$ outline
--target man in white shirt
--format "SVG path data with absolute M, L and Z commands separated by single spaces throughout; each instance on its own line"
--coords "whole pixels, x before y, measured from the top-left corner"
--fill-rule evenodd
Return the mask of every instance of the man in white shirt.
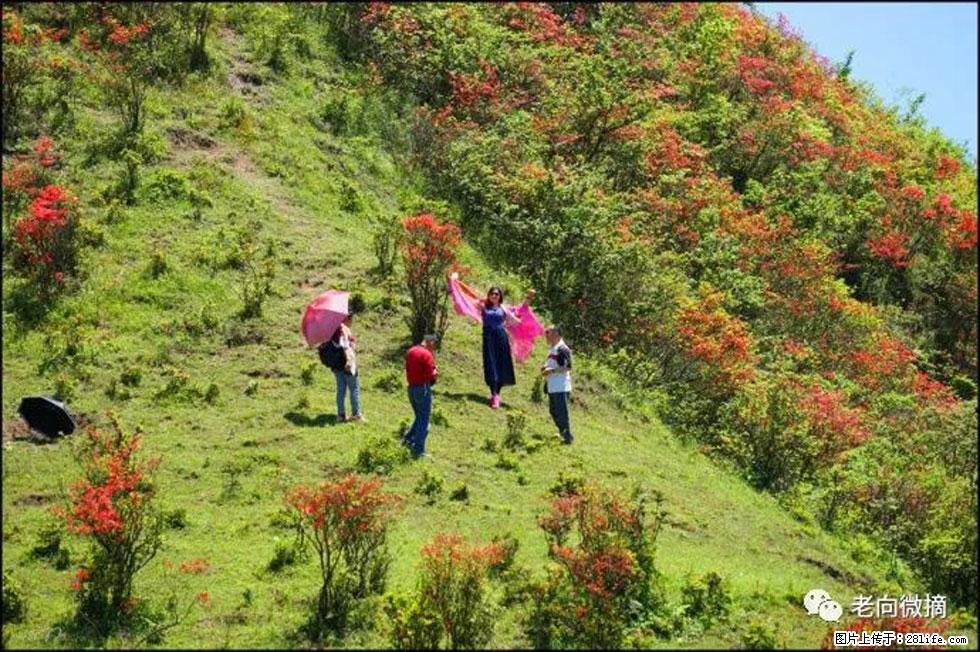
M 547 360 L 542 369 L 542 374 L 547 380 L 547 390 L 549 398 L 549 411 L 559 431 L 563 444 L 569 445 L 574 441 L 570 426 L 569 409 L 569 401 L 571 389 L 571 351 L 562 339 L 559 327 L 551 326 L 546 331 L 546 337 L 550 347 Z

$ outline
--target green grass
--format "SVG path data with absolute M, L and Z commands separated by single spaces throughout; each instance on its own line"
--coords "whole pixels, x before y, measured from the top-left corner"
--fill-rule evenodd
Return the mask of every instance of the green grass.
M 187 527 L 168 531 L 163 552 L 137 577 L 136 596 L 160 604 L 165 561 L 207 557 L 212 566 L 205 575 L 184 577 L 186 596 L 209 590 L 213 605 L 166 634 L 166 647 L 276 647 L 302 644 L 295 634 L 319 585 L 313 559 L 269 573 L 277 540 L 289 542 L 290 533 L 274 524 L 286 488 L 353 467 L 358 448 L 374 436 L 394 437 L 397 425 L 412 414 L 403 388 L 391 393 L 375 388 L 376 380 L 400 371 L 407 335 L 404 291 L 372 275 L 371 219 L 427 205 L 418 180 L 372 135 L 334 136 L 314 124 L 325 92 L 337 93 L 338 71 L 312 71 L 277 80 L 264 70 L 265 83 L 248 94 L 228 87 L 227 77 L 251 64 L 233 35 L 225 32 L 216 73 L 169 94 L 156 95 L 149 125 L 161 135 L 179 128 L 207 136 L 215 145 L 205 148 L 171 141 L 168 155 L 149 169 L 174 169 L 212 200 L 196 218 L 190 199 L 141 200 L 117 223 L 101 225 L 106 244 L 85 252 L 86 280 L 77 295 L 66 297 L 37 327 L 25 328 L 5 311 L 3 416 L 6 434 L 21 395 L 52 392 L 55 373 L 64 368 L 78 383 L 72 409 L 100 422 L 103 410 L 114 409 L 126 426 L 143 428 L 147 454 L 164 458 L 157 477 L 164 506 L 186 509 Z M 888 583 L 880 571 L 852 561 L 840 541 L 791 517 L 777 504 L 672 435 L 656 418 L 654 406 L 626 392 L 613 373 L 577 350 L 572 416 L 576 445 L 560 447 L 544 403 L 531 403 L 532 378 L 545 348 L 540 342 L 527 366 L 518 368 L 518 386 L 503 391 L 503 410 L 489 410 L 482 381 L 479 328 L 454 317 L 437 359 L 441 373 L 434 400 L 449 426 L 433 425 L 427 446 L 433 459 L 400 466 L 386 484 L 407 499 L 392 529 L 390 589 L 404 591 L 413 585 L 419 548 L 438 532 L 451 530 L 481 541 L 510 531 L 521 541 L 517 559 L 540 571 L 546 560 L 545 540 L 535 522 L 547 505 L 548 489 L 562 471 L 623 487 L 635 482 L 663 493 L 669 520 L 658 541 L 656 559 L 674 606 L 686 577 L 716 570 L 730 583 L 737 603 L 731 623 L 663 642 L 664 647 L 732 647 L 752 618 L 769 619 L 791 647 L 817 647 L 827 627 L 801 609 L 804 592 L 821 586 L 845 605 L 861 589 Z M 29 556 L 49 510 L 78 475 L 70 439 L 44 446 L 5 438 L 3 462 L 3 564 L 24 584 L 29 615 L 4 630 L 12 647 L 72 645 L 55 626 L 72 611 L 68 573 Z M 318 366 L 311 386 L 304 385 L 300 370 L 317 355 L 305 347 L 297 331 L 302 310 L 312 297 L 331 286 L 363 292 L 370 309 L 356 320 L 365 424 L 334 424 L 333 375 Z M 225 337 L 241 326 L 240 270 L 210 268 L 200 260 L 221 251 L 219 228 L 257 228 L 259 241 L 275 240 L 281 261 L 263 316 L 246 324 L 262 341 L 229 347 Z M 527 482 L 519 485 L 518 471 L 496 468 L 497 454 L 480 450 L 485 438 L 503 441 L 510 409 L 528 414 L 527 434 L 544 434 L 547 444 L 517 460 Z M 111 160 L 83 168 L 79 157 L 69 161 L 89 219 L 99 223 L 102 214 L 93 189 L 114 179 L 118 169 Z M 200 391 L 213 381 L 221 390 L 213 406 L 198 398 L 156 398 L 170 366 L 185 371 Z M 82 343 L 75 361 L 40 372 L 39 365 L 62 340 L 45 338 L 59 324 L 70 324 L 64 337 Z M 521 280 L 492 271 L 473 250 L 465 251 L 477 288 L 502 279 L 517 289 Z M 130 399 L 109 400 L 105 388 L 134 364 L 143 374 Z M 501 617 L 492 646 L 523 646 L 513 607 Z M 249 116 L 243 127 L 221 126 L 227 96 L 241 94 Z M 432 502 L 413 491 L 426 470 L 443 477 L 445 490 Z M 155 279 L 147 272 L 153 252 L 162 250 L 168 269 Z M 382 632 L 352 636 L 349 645 L 385 644 Z M 229 487 L 228 463 L 245 465 L 236 491 Z M 469 487 L 468 501 L 450 501 L 449 492 L 462 480 Z M 351 192 L 362 198 L 360 211 L 341 209 Z M 81 559 L 82 541 L 73 541 L 73 568 Z M 381 309 L 386 295 L 397 310 Z M 109 646 L 132 643 L 118 636 Z

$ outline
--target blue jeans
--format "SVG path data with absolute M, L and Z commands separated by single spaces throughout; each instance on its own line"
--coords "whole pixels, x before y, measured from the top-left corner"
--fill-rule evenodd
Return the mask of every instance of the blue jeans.
M 334 371 L 334 373 L 337 385 L 336 396 L 338 418 L 345 418 L 345 396 L 349 387 L 352 416 L 360 415 L 359 388 L 359 376 L 339 371 Z
M 570 392 L 559 392 L 557 393 L 549 393 L 549 410 L 554 422 L 558 429 L 561 436 L 566 442 L 571 443 L 573 439 L 570 427 L 570 421 L 568 405 Z
M 425 442 L 429 428 L 429 422 L 432 405 L 432 394 L 430 385 L 409 385 L 408 394 L 415 418 L 410 428 L 403 438 L 404 442 L 409 446 L 413 456 L 418 457 L 424 453 Z

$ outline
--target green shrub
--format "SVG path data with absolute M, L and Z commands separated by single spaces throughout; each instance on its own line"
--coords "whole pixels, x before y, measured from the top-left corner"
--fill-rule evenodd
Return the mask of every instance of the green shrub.
M 696 578 L 689 578 L 681 590 L 685 616 L 707 623 L 726 620 L 733 600 L 730 595 L 726 584 L 722 577 L 713 571 Z
M 286 567 L 294 564 L 297 559 L 297 555 L 295 546 L 287 545 L 282 542 L 276 541 L 272 558 L 267 565 L 267 570 L 272 573 L 278 573 Z
M 403 375 L 395 371 L 389 371 L 384 374 L 374 382 L 374 387 L 386 392 L 391 393 L 399 391 L 404 385 Z
M 172 201 L 178 201 L 188 198 L 191 192 L 192 186 L 186 174 L 177 170 L 166 168 L 161 168 L 152 171 L 147 177 L 142 189 L 142 196 L 151 203 L 156 204 Z
M 384 612 L 388 618 L 391 629 L 391 644 L 394 649 L 407 650 L 423 650 L 438 649 L 442 636 L 442 629 L 439 619 L 439 615 L 430 608 L 423 607 L 416 598 L 400 595 L 387 595 L 384 607 Z
M 427 497 L 430 504 L 434 502 L 437 496 L 443 491 L 444 479 L 440 476 L 425 469 L 414 489 L 415 493 Z
M 447 418 L 441 409 L 437 408 L 432 411 L 431 420 L 431 424 L 449 428 L 449 422 Z
M 770 624 L 758 621 L 753 621 L 741 635 L 741 648 L 749 650 L 766 650 L 777 649 L 781 647 L 777 639 L 775 629 Z
M 57 399 L 64 402 L 71 402 L 75 397 L 77 393 L 77 385 L 74 379 L 69 375 L 63 372 L 59 372 L 55 377 L 54 388 L 54 394 Z
M 2 621 L 5 626 L 8 623 L 21 621 L 24 617 L 26 613 L 26 602 L 21 584 L 14 577 L 11 571 L 5 569 L 3 573 L 2 596 Z
M 543 401 L 544 389 L 547 380 L 535 378 L 532 382 L 532 387 L 530 395 L 530 401 L 534 403 L 540 403 Z
M 245 102 L 240 97 L 234 96 L 230 96 L 223 104 L 220 110 L 219 117 L 219 126 L 223 129 L 233 128 L 237 129 L 246 126 L 250 120 Z
M 313 384 L 317 367 L 318 367 L 319 363 L 315 361 L 306 362 L 301 369 L 300 376 L 303 385 L 307 385 L 308 386 Z
M 495 462 L 495 467 L 500 469 L 517 471 L 520 467 L 517 457 L 510 453 L 504 451 L 500 451 Z
M 572 474 L 566 474 L 565 471 L 560 471 L 556 480 L 549 489 L 549 493 L 554 496 L 568 496 L 581 494 L 585 486 L 585 480 L 580 476 Z
M 262 316 L 262 308 L 265 301 L 272 292 L 272 285 L 277 265 L 277 256 L 274 244 L 271 240 L 267 242 L 264 252 L 260 254 L 257 246 L 250 238 L 241 243 L 241 250 L 242 262 L 244 269 L 240 289 L 243 305 L 240 315 L 246 319 Z
M 67 548 L 63 546 L 62 536 L 63 532 L 61 524 L 56 521 L 44 523 L 37 534 L 37 542 L 31 550 L 31 557 L 35 559 L 46 560 L 59 570 L 66 570 L 71 564 L 70 554 Z
M 216 382 L 211 382 L 202 393 L 202 397 L 205 402 L 209 404 L 214 404 L 219 396 L 220 392 L 220 388 Z
M 378 262 L 377 271 L 383 277 L 391 276 L 394 271 L 398 252 L 398 240 L 400 232 L 400 226 L 396 220 L 388 218 L 381 221 L 374 227 L 373 240 L 374 253 Z
M 148 265 L 146 273 L 151 279 L 156 279 L 168 271 L 169 268 L 165 254 L 159 249 L 151 253 L 150 261 Z
M 449 493 L 449 499 L 456 501 L 466 501 L 469 497 L 468 487 L 464 481 L 459 481 Z
M 504 448 L 511 450 L 516 450 L 524 448 L 526 444 L 524 433 L 527 421 L 526 415 L 522 412 L 518 411 L 508 412 L 506 416 L 506 433 L 503 442 Z
M 119 381 L 123 384 L 130 387 L 139 386 L 142 378 L 142 371 L 140 367 L 135 365 L 130 365 L 120 373 Z
M 245 389 L 243 393 L 247 396 L 253 396 L 257 394 L 259 389 L 259 383 L 257 379 L 253 379 L 248 382 Z
M 368 441 L 357 453 L 355 464 L 355 468 L 363 473 L 374 473 L 380 475 L 388 475 L 398 466 L 408 461 L 410 456 L 408 449 L 395 441 L 386 437 L 380 437 L 376 436 Z
M 186 509 L 182 508 L 176 508 L 171 510 L 165 511 L 162 514 L 163 524 L 169 529 L 176 529 L 181 530 L 187 528 L 187 516 Z
M 498 450 L 498 444 L 496 440 L 488 437 L 486 437 L 481 445 L 481 449 L 485 452 L 492 453 L 496 453 Z

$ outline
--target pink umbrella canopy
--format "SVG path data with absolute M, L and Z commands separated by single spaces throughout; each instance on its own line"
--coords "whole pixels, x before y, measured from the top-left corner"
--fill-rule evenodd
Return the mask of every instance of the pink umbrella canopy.
M 305 310 L 301 324 L 301 334 L 310 346 L 316 346 L 329 340 L 349 313 L 348 308 L 349 292 L 334 290 L 329 290 L 314 299 Z

